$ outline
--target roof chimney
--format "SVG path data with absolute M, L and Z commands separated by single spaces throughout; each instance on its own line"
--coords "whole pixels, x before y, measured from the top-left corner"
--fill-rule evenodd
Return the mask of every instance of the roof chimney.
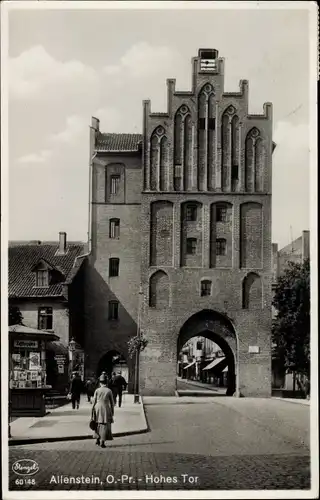
M 67 236 L 66 232 L 59 232 L 59 248 L 57 254 L 61 255 L 65 255 L 67 250 Z
M 100 128 L 100 120 L 98 118 L 94 117 L 92 117 L 91 122 L 91 127 L 97 132 L 99 132 Z

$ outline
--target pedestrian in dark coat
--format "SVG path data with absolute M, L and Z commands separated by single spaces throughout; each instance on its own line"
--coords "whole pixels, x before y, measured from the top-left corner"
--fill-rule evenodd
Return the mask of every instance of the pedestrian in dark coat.
M 113 372 L 108 382 L 108 387 L 112 392 L 114 400 L 114 402 L 116 402 L 117 392 L 116 385 L 115 387 L 114 381 L 117 373 Z
M 70 388 L 72 407 L 74 410 L 75 408 L 79 409 L 81 393 L 83 389 L 83 386 L 81 378 L 78 373 L 74 373 L 71 381 Z
M 93 380 L 92 379 L 88 379 L 85 384 L 85 386 L 87 397 L 88 402 L 91 402 L 91 398 L 93 397 L 95 389 L 95 384 Z
M 115 376 L 112 383 L 113 383 L 115 398 L 115 405 L 118 397 L 118 404 L 120 408 L 122 404 L 122 394 L 124 389 L 125 391 L 127 387 L 127 383 L 123 376 L 122 377 L 121 372 L 120 370 L 116 376 L 115 374 Z
M 100 383 L 100 387 L 96 389 L 93 399 L 92 419 L 97 425 L 97 429 L 94 436 L 96 439 L 96 444 L 100 446 L 105 449 L 105 440 L 113 440 L 112 433 L 112 427 L 114 412 L 114 402 L 111 390 L 107 386 L 107 378 L 102 374 L 99 379 Z

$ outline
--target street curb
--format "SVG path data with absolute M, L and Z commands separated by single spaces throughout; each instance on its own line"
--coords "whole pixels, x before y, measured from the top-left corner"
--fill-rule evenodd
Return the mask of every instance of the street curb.
M 145 422 L 146 430 L 145 432 L 150 432 L 150 428 L 146 414 L 145 406 L 142 395 L 140 395 L 141 402 L 142 408 L 142 414 Z
M 69 436 L 60 437 L 40 438 L 24 438 L 19 439 L 11 438 L 8 442 L 8 446 L 13 446 L 30 444 L 45 443 L 54 442 L 73 441 L 80 440 L 93 439 L 93 434 L 85 434 L 87 435 Z M 120 432 L 112 434 L 114 438 L 141 434 L 148 433 L 150 430 L 146 416 L 145 409 L 142 397 L 140 395 L 141 403 L 141 415 L 144 421 L 144 426 L 139 429 L 132 431 Z
M 307 401 L 305 400 L 303 400 L 301 401 L 297 399 L 298 400 L 293 400 L 288 398 L 272 397 L 271 399 L 282 401 L 284 401 L 288 403 L 304 405 L 302 406 L 309 406 L 310 408 L 310 400 L 308 403 L 303 401 Z

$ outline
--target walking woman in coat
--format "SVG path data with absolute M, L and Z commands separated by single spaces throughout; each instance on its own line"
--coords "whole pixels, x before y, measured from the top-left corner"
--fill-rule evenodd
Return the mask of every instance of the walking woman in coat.
M 114 413 L 114 402 L 112 392 L 107 386 L 108 382 L 107 378 L 104 374 L 99 377 L 100 387 L 96 389 L 93 398 L 92 419 L 97 423 L 97 429 L 95 435 L 97 445 L 101 445 L 102 448 L 105 448 L 105 440 L 113 440 L 111 426 L 114 421 L 113 419 Z

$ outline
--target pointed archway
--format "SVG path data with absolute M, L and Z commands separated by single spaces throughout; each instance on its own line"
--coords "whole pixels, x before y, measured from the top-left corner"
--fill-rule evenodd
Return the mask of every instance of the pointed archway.
M 126 361 L 123 355 L 117 351 L 115 350 L 110 350 L 101 357 L 98 363 L 96 373 L 96 377 L 100 376 L 103 371 L 106 372 L 107 376 L 110 377 L 115 368 L 119 366 L 120 365 L 126 365 Z
M 236 391 L 238 381 L 236 376 L 237 370 L 237 336 L 231 321 L 227 317 L 222 314 L 212 310 L 202 310 L 192 316 L 185 322 L 180 331 L 177 341 L 177 357 L 187 341 L 194 337 L 203 337 L 209 339 L 219 346 L 225 356 L 224 367 L 228 366 L 227 387 L 226 395 L 233 395 Z

